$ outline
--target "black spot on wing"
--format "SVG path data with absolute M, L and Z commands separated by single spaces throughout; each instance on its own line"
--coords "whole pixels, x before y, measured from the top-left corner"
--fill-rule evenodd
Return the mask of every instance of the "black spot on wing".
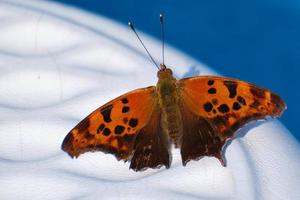
M 207 84 L 210 86 L 214 84 L 214 80 L 209 80 Z
M 107 123 L 112 121 L 110 115 L 111 115 L 111 111 L 113 107 L 112 105 L 109 105 L 107 106 L 102 109 L 101 110 L 101 115 L 103 116 L 103 120 Z
M 110 135 L 111 131 L 109 128 L 104 128 L 103 132 L 102 133 L 103 135 L 108 136 Z
M 234 98 L 235 97 L 237 92 L 236 93 L 237 86 L 237 82 L 233 81 L 224 81 L 224 84 L 227 88 L 229 92 L 229 96 L 230 98 Z
M 124 132 L 125 128 L 125 127 L 121 125 L 117 125 L 114 130 L 114 133 L 117 134 L 122 134 Z
M 125 106 L 122 108 L 122 113 L 126 113 L 129 112 L 130 108 L 131 107 Z
M 234 102 L 232 108 L 237 111 L 237 110 L 241 109 L 241 105 L 237 102 Z
M 138 119 L 134 118 L 131 118 L 129 121 L 129 126 L 131 126 L 133 128 L 137 126 L 138 124 Z
M 209 94 L 216 94 L 216 89 L 214 88 L 210 88 L 208 91 Z
M 230 111 L 229 107 L 225 104 L 221 104 L 218 108 L 219 112 L 224 113 L 226 113 Z
M 123 104 L 127 104 L 128 103 L 128 99 L 126 98 L 122 98 L 121 101 Z
M 206 112 L 209 112 L 213 109 L 213 105 L 209 102 L 208 102 L 204 104 L 203 107 Z

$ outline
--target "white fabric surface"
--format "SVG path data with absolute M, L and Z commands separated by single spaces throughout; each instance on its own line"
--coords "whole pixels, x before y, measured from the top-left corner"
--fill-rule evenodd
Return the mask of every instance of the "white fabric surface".
M 147 57 L 134 35 L 127 27 L 100 16 L 92 15 L 76 9 L 44 1 L 0 1 L 0 8 L 0 130 L 0 199 L 18 199 L 22 200 L 35 199 L 159 199 L 300 199 L 300 156 L 299 144 L 284 126 L 277 120 L 253 123 L 241 129 L 236 139 L 226 149 L 227 168 L 222 167 L 217 159 L 208 157 L 195 162 L 190 162 L 186 167 L 182 166 L 178 149 L 173 152 L 173 161 L 170 169 L 149 170 L 139 173 L 128 169 L 129 163 L 118 162 L 113 156 L 99 152 L 82 154 L 78 159 L 72 159 L 59 148 L 64 137 L 80 120 L 96 108 L 118 95 L 133 89 L 156 84 L 156 69 Z M 166 48 L 166 62 L 173 70 L 178 78 L 193 73 L 210 74 L 214 72 L 193 59 L 170 47 Z M 140 34 L 155 58 L 160 58 L 160 43 L 144 34 Z

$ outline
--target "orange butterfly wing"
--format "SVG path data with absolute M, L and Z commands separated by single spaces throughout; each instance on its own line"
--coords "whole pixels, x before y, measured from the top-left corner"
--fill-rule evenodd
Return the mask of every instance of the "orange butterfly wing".
M 170 164 L 169 153 L 169 144 L 167 139 L 160 126 L 160 115 L 156 90 L 154 86 L 145 88 L 134 90 L 111 101 L 97 109 L 84 119 L 68 133 L 63 142 L 62 149 L 68 153 L 72 157 L 77 157 L 81 154 L 90 151 L 101 151 L 105 153 L 110 153 L 115 155 L 118 160 L 132 161 L 130 167 L 136 171 L 145 169 L 149 167 L 153 168 L 157 168 L 164 165 L 168 168 Z
M 278 96 L 270 91 L 246 82 L 234 79 L 221 77 L 209 76 L 201 76 L 197 77 L 187 78 L 179 80 L 179 87 L 181 91 L 181 95 L 182 101 L 181 110 L 183 122 L 183 132 L 181 148 L 182 159 L 184 166 L 189 160 L 198 159 L 206 155 L 217 157 L 225 166 L 225 161 L 222 155 L 222 148 L 228 139 L 232 138 L 237 130 L 244 125 L 249 122 L 263 119 L 267 116 L 278 117 L 285 110 L 286 106 L 283 100 Z

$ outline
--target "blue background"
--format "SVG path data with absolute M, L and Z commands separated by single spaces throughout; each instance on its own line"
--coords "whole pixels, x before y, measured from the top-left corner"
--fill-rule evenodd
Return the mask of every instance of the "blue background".
M 298 103 L 300 99 L 299 85 L 300 65 L 300 0 L 294 0 L 204 0 L 172 0 L 153 0 L 149 1 L 141 0 L 114 0 L 106 1 L 84 0 L 55 0 L 59 2 L 71 5 L 98 14 L 103 15 L 125 24 L 131 19 L 134 23 L 136 28 L 160 39 L 160 33 L 158 16 L 161 12 L 165 14 L 166 42 L 183 51 L 206 64 L 222 74 L 222 75 L 248 81 L 269 89 L 280 95 L 286 101 L 288 108 L 280 119 L 299 141 L 300 135 L 298 128 L 297 114 L 300 110 Z

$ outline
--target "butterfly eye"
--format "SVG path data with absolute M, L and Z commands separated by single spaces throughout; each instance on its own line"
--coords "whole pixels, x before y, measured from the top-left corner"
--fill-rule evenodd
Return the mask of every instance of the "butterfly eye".
M 167 73 L 171 75 L 173 75 L 173 73 L 171 69 L 167 68 L 166 69 Z

